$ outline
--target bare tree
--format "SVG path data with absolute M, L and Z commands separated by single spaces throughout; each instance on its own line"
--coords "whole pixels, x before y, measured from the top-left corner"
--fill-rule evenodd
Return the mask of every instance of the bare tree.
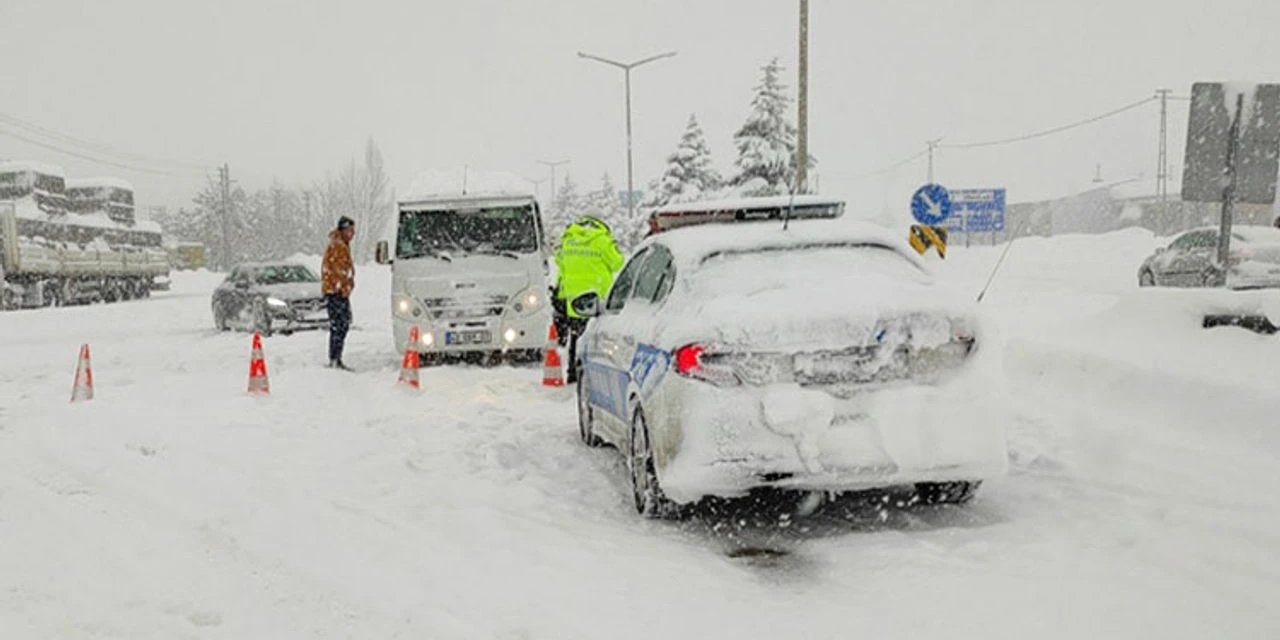
M 395 209 L 393 196 L 381 153 L 373 140 L 368 139 L 362 165 L 353 160 L 338 174 L 329 176 L 315 187 L 312 192 L 318 215 L 327 221 L 327 228 L 332 228 L 340 216 L 347 216 L 355 220 L 358 232 L 352 248 L 354 258 L 359 262 L 366 262 L 372 258 L 376 242 L 382 238 L 393 218 Z

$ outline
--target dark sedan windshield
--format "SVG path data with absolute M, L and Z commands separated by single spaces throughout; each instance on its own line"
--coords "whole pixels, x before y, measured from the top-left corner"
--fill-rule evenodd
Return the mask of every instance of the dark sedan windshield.
M 264 266 L 256 269 L 254 275 L 254 283 L 265 285 L 317 282 L 318 278 L 306 267 L 297 265 Z

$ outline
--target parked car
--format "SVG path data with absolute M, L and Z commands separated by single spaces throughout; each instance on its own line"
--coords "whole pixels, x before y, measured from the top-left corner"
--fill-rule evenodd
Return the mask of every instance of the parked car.
M 1233 228 L 1229 259 L 1225 270 L 1218 264 L 1217 255 L 1220 232 L 1218 228 L 1204 228 L 1187 231 L 1173 240 L 1168 247 L 1161 247 L 1143 262 L 1138 273 L 1139 286 L 1192 287 L 1225 287 L 1233 289 L 1266 288 L 1280 287 L 1280 229 L 1257 225 L 1242 225 Z
M 319 278 L 307 266 L 291 263 L 251 263 L 237 266 L 214 291 L 212 301 L 214 324 L 220 330 L 240 329 L 261 332 L 264 336 L 276 332 L 290 335 L 293 331 L 328 327 L 328 316 Z
M 590 293 L 573 301 L 577 310 L 591 319 L 579 343 L 577 392 L 580 437 L 588 446 L 614 445 L 627 457 L 636 510 L 647 517 L 675 517 L 704 496 L 740 496 L 757 487 L 833 492 L 908 486 L 925 502 L 965 502 L 983 480 L 1006 472 L 1005 405 L 999 394 L 999 376 L 982 367 L 999 366 L 992 349 L 983 354 L 981 327 L 968 302 L 953 301 L 902 243 L 880 227 L 833 221 L 811 221 L 789 225 L 766 222 L 679 228 L 649 237 L 625 265 L 605 301 Z

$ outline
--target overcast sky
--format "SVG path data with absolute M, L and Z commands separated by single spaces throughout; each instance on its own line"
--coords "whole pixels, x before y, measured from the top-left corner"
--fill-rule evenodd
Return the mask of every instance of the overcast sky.
M 0 120 L 0 158 L 42 160 L 63 165 L 71 176 L 116 175 L 135 182 L 140 204 L 186 205 L 205 177 L 197 167 L 227 162 L 245 187 L 309 182 L 355 158 L 370 135 L 380 145 L 396 185 L 404 190 L 418 171 L 464 165 L 540 178 L 548 172 L 537 160 L 572 160 L 567 168 L 578 182 L 594 186 L 605 171 L 625 185 L 622 71 L 576 58 L 579 50 L 626 61 L 673 49 L 680 55 L 633 72 L 636 183 L 639 188 L 660 172 L 690 113 L 699 115 L 722 171 L 729 174 L 735 154 L 731 136 L 744 119 L 763 64 L 777 55 L 794 91 L 798 2 L 794 0 L 515 0 L 317 2 L 272 0 L 84 0 L 3 0 L 0 17 L 0 113 L 136 156 L 120 163 L 170 170 L 163 176 L 95 163 L 19 141 L 10 132 L 34 137 Z M 1280 3 L 1275 0 L 953 0 L 886 2 L 811 0 L 811 148 L 822 193 L 848 197 L 855 215 L 905 214 L 910 191 L 926 178 L 923 158 L 884 175 L 864 175 L 920 151 L 930 137 L 956 143 L 1012 136 L 1067 123 L 1140 100 L 1164 86 L 1186 96 L 1196 80 L 1280 81 Z M 1153 103 L 1096 125 L 1031 142 L 988 149 L 939 151 L 937 181 L 952 187 L 1007 186 L 1012 202 L 1062 195 L 1088 187 L 1099 163 L 1107 181 L 1155 175 L 1159 106 Z M 1180 172 L 1187 103 L 1174 102 L 1170 114 L 1170 163 Z M 45 137 L 43 141 L 98 157 L 106 155 Z

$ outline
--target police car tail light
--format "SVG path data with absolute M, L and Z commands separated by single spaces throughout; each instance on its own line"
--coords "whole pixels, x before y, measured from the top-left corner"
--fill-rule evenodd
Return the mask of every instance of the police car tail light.
M 673 353 L 676 371 L 680 375 L 709 382 L 722 386 L 729 386 L 741 383 L 730 366 L 726 366 L 721 355 L 711 352 L 704 344 L 692 343 L 675 349 Z
M 701 360 L 702 356 L 705 352 L 705 346 L 698 344 L 689 344 L 675 350 L 675 357 L 677 372 L 682 375 L 693 376 L 702 369 Z

